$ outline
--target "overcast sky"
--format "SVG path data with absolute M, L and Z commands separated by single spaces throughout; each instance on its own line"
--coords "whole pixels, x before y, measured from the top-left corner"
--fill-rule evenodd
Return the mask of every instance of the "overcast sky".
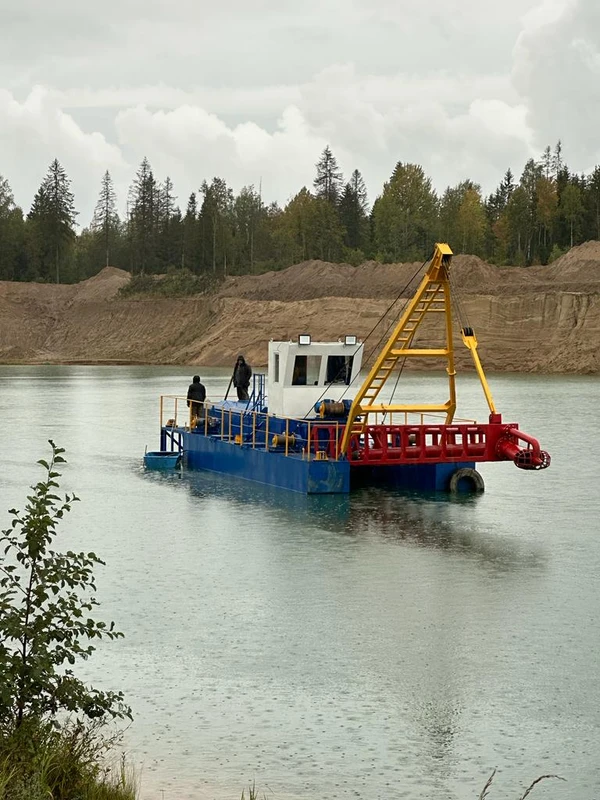
M 346 176 L 357 167 L 364 175 L 372 202 L 398 160 L 421 163 L 439 190 L 468 176 L 481 184 L 485 193 L 493 190 L 509 165 L 519 175 L 525 160 L 561 138 L 569 165 L 576 171 L 587 171 L 600 161 L 600 8 L 598 0 L 255 0 L 180 0 L 176 3 L 165 0 L 0 0 L 2 43 L 0 51 L 0 173 L 9 179 L 17 201 L 26 212 L 52 158 L 59 158 L 72 180 L 81 225 L 88 225 L 105 168 L 112 172 L 123 208 L 127 189 L 142 157 L 147 156 L 158 179 L 171 176 L 181 207 L 204 180 L 219 174 L 237 191 L 242 185 L 262 182 L 263 199 L 284 203 L 304 185 L 312 186 L 314 163 L 328 142 Z

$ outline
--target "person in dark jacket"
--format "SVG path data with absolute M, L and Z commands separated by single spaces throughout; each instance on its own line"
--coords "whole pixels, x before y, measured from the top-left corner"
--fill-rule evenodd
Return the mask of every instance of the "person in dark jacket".
M 202 414 L 203 406 L 206 396 L 206 391 L 204 386 L 200 381 L 200 376 L 195 375 L 188 389 L 187 398 L 187 404 L 189 408 L 191 405 L 192 416 L 198 417 Z
M 234 368 L 233 379 L 233 384 L 237 390 L 238 398 L 239 401 L 246 402 L 249 400 L 248 390 L 252 373 L 251 367 L 245 360 L 243 355 L 239 355 Z

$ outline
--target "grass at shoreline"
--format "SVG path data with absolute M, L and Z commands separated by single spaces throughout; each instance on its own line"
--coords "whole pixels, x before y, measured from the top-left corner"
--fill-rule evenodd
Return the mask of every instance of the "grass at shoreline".
M 30 723 L 10 733 L 0 734 L 0 800 L 137 800 L 139 781 L 134 769 L 126 761 L 124 756 L 119 757 L 111 754 L 120 737 L 118 735 L 107 738 L 100 725 L 85 725 L 77 722 L 65 724 L 61 729 L 46 724 Z

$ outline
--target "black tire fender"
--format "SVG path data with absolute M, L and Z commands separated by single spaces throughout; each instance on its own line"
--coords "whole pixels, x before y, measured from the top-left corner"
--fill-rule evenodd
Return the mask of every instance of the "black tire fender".
M 476 492 L 483 492 L 485 488 L 485 484 L 481 475 L 478 471 L 472 468 L 458 468 L 451 476 L 449 483 L 449 491 L 453 493 L 457 493 L 461 491 L 465 491 L 465 484 L 470 487 L 467 491 Z

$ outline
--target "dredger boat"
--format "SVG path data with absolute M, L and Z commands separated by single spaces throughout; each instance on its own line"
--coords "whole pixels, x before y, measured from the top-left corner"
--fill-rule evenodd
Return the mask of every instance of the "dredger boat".
M 184 398 L 170 395 L 160 398 L 161 452 L 181 452 L 184 467 L 214 471 L 302 493 L 347 493 L 356 486 L 381 485 L 420 490 L 482 491 L 484 481 L 475 466 L 482 462 L 512 461 L 519 469 L 540 470 L 549 467 L 551 458 L 535 438 L 521 431 L 517 423 L 504 421 L 497 411 L 477 351 L 477 338 L 457 305 L 462 341 L 469 350 L 489 408 L 488 422 L 456 419 L 456 374 L 454 357 L 451 273 L 452 252 L 448 244 L 437 244 L 415 295 L 405 306 L 362 384 L 359 379 L 365 343 L 350 335 L 335 342 L 313 342 L 309 334 L 301 334 L 296 341 L 270 341 L 268 351 L 268 376 L 255 373 L 249 402 L 207 400 L 200 414 L 192 415 Z M 449 398 L 440 404 L 402 404 L 394 401 L 399 376 L 407 359 L 429 359 L 445 363 Z M 436 333 L 436 346 L 415 343 L 419 329 L 430 341 Z M 388 311 L 401 299 L 402 292 Z

